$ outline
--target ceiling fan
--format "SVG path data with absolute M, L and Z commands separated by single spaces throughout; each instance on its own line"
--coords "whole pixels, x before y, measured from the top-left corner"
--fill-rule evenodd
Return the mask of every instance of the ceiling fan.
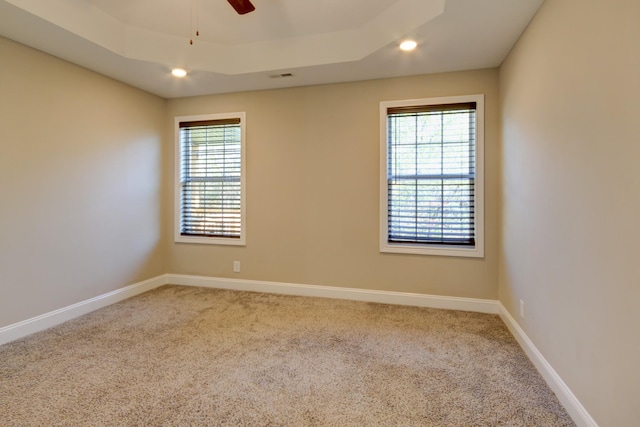
M 254 11 L 255 9 L 254 5 L 252 4 L 250 0 L 227 0 L 229 4 L 233 7 L 238 14 L 243 15 L 250 12 Z
M 255 6 L 251 2 L 250 0 L 227 0 L 228 2 L 235 10 L 239 15 L 243 15 L 255 10 Z M 193 34 L 193 3 L 192 8 L 191 14 L 192 12 L 191 29 Z M 198 36 L 200 35 L 196 22 L 196 28 L 195 35 Z M 189 43 L 191 45 L 193 45 L 193 38 L 190 38 Z M 196 10 L 196 21 L 198 14 Z

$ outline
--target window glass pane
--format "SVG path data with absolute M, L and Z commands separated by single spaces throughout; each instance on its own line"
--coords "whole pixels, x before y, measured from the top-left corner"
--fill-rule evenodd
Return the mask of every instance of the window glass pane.
M 443 154 L 442 152 L 443 148 L 441 144 L 437 143 L 430 143 L 426 144 L 418 145 L 417 169 L 419 175 L 441 175 L 443 166 L 441 159 Z
M 214 120 L 203 123 L 190 122 L 180 129 L 181 180 L 180 221 L 180 234 L 184 236 L 198 236 L 240 238 L 242 231 L 242 190 L 241 186 L 242 166 L 242 147 L 241 128 L 239 123 L 229 123 L 228 119 L 218 122 Z
M 440 109 L 430 106 L 423 111 L 414 106 L 410 112 L 388 113 L 388 126 L 388 242 L 430 243 L 474 246 L 475 240 L 474 220 L 475 176 L 475 109 L 444 106 Z
M 441 115 L 443 128 L 442 133 L 444 142 L 452 142 L 467 141 L 470 139 L 469 130 L 469 111 L 459 111 L 454 113 L 445 113 Z

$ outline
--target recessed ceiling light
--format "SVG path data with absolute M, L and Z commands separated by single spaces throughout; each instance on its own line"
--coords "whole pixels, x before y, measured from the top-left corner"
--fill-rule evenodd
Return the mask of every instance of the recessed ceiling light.
M 171 72 L 173 76 L 181 78 L 186 76 L 187 74 L 186 70 L 178 68 L 176 68 L 171 71 Z
M 417 46 L 417 42 L 413 40 L 404 40 L 400 45 L 400 49 L 404 51 L 410 51 L 416 48 Z

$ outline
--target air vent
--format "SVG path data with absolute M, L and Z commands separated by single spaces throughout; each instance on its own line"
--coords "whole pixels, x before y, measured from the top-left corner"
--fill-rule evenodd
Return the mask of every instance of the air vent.
M 295 76 L 291 73 L 283 73 L 279 74 L 271 75 L 270 78 L 286 78 Z

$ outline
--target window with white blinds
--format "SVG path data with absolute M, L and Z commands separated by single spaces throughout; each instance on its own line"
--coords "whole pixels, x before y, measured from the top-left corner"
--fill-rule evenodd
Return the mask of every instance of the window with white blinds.
M 398 252 L 464 256 L 483 256 L 482 203 L 482 157 L 478 155 L 482 148 L 482 118 L 483 98 L 480 96 L 382 102 L 380 120 L 384 122 L 382 138 L 384 179 L 381 186 L 382 198 L 381 215 L 382 221 L 381 250 L 385 252 Z
M 177 171 L 176 230 L 175 241 L 182 242 L 240 245 L 245 244 L 244 208 L 244 177 L 245 173 L 244 160 L 244 112 L 225 115 L 213 115 L 182 117 L 176 118 L 177 146 Z

